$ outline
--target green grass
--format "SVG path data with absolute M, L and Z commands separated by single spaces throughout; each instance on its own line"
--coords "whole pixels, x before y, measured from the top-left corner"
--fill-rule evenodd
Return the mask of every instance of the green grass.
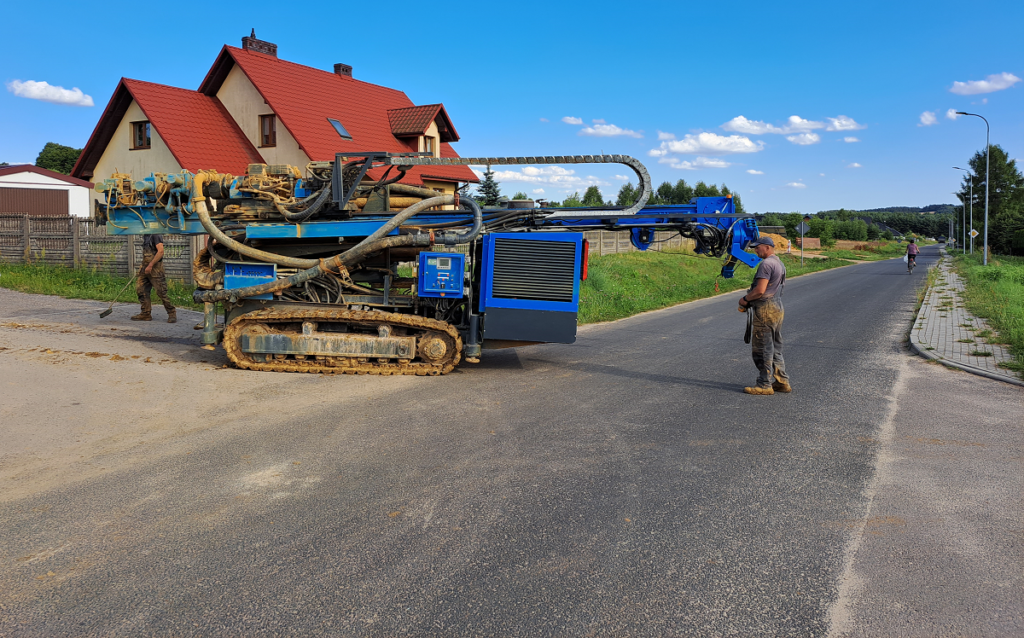
M 609 321 L 725 292 L 749 289 L 754 271 L 746 266 L 738 265 L 733 279 L 718 278 L 719 291 L 715 291 L 715 283 L 721 269 L 722 259 L 696 256 L 686 251 L 644 251 L 594 257 L 590 257 L 588 278 L 582 285 L 579 318 L 581 324 Z M 787 277 L 848 265 L 848 261 L 832 259 L 809 259 L 801 268 L 799 255 L 780 255 L 787 268 Z
M 75 269 L 45 264 L 12 264 L 0 262 L 0 287 L 27 293 L 53 295 L 74 299 L 89 299 L 110 302 L 115 300 L 119 302 L 139 303 L 133 284 L 124 288 L 130 279 L 111 275 L 88 268 Z M 176 281 L 168 280 L 169 297 L 176 307 L 202 310 L 202 305 L 194 303 L 192 299 L 193 286 L 188 286 Z M 150 293 L 156 304 L 160 303 L 155 293 Z
M 888 259 L 901 256 L 906 252 L 906 245 L 883 241 L 881 242 L 865 242 L 857 250 L 841 249 L 831 249 L 825 250 L 820 254 L 836 259 L 842 259 L 858 261 L 874 261 Z
M 978 316 L 985 318 L 998 334 L 998 339 L 992 340 L 1007 344 L 1015 360 L 1005 367 L 1024 373 L 1024 257 L 992 256 L 987 267 L 982 264 L 982 256 L 978 255 L 961 255 L 954 258 L 954 266 L 965 282 L 965 299 L 968 310 Z

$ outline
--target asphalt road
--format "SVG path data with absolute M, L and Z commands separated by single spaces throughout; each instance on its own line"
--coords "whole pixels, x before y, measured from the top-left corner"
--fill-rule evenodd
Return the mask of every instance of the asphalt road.
M 45 635 L 630 635 L 1018 635 L 1023 630 L 1021 389 L 923 363 L 903 347 L 925 268 L 908 277 L 902 262 L 888 260 L 794 278 L 785 287 L 787 358 L 795 393 L 763 398 L 741 393 L 756 377 L 733 294 L 581 330 L 577 343 L 487 353 L 483 362 L 440 378 L 315 377 L 223 369 L 223 353 L 199 350 L 188 324 L 131 324 L 127 306 L 99 321 L 100 304 L 40 298 L 0 290 L 0 557 L 0 636 Z M 935 263 L 931 248 L 920 265 Z

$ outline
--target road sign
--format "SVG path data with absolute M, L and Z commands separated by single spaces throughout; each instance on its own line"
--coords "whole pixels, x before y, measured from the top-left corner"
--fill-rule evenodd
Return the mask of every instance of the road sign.
M 796 227 L 797 232 L 798 232 L 802 235 L 807 233 L 810 229 L 808 225 L 804 222 L 800 222 Z
M 973 238 L 978 236 L 980 234 L 979 233 L 976 229 L 972 229 L 969 234 Z

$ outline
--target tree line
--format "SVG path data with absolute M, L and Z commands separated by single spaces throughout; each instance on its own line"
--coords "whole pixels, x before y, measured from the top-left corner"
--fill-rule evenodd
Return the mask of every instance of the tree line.
M 66 175 L 70 174 L 83 149 L 77 149 L 48 141 L 38 155 L 35 162 L 35 166 L 56 172 Z M 9 162 L 0 162 L 0 167 L 10 166 Z
M 737 213 L 745 214 L 739 196 L 734 194 L 724 183 L 720 186 L 699 181 L 693 187 L 681 178 L 675 184 L 665 181 L 652 193 L 647 205 L 688 205 L 693 197 L 732 196 Z M 620 188 L 615 200 L 605 200 L 598 186 L 589 186 L 581 197 L 578 191 L 559 201 L 545 200 L 544 207 L 596 207 L 615 206 L 628 207 L 636 202 L 640 194 L 640 188 L 628 182 Z M 494 178 L 494 173 L 488 167 L 475 193 L 470 194 L 487 207 L 497 206 L 501 197 L 500 185 Z M 525 193 L 517 192 L 513 199 L 529 199 Z

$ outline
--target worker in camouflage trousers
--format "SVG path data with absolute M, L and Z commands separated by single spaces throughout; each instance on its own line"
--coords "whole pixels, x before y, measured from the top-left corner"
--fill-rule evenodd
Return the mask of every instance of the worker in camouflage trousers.
M 161 235 L 156 234 L 144 235 L 143 248 L 143 261 L 137 275 L 136 290 L 141 306 L 141 312 L 131 317 L 132 321 L 152 321 L 152 313 L 151 291 L 155 289 L 167 312 L 167 323 L 176 323 L 176 309 L 169 299 L 167 285 L 162 258 L 164 254 L 164 246 Z
M 790 393 L 792 389 L 785 368 L 782 350 L 783 343 L 781 331 L 784 315 L 782 296 L 786 273 L 785 266 L 774 251 L 774 241 L 769 237 L 760 237 L 749 244 L 762 260 L 755 273 L 753 282 L 749 290 L 740 300 L 740 310 L 748 312 L 748 326 L 753 360 L 759 371 L 757 382 L 753 387 L 745 387 L 744 392 L 754 395 L 771 395 L 777 392 Z

